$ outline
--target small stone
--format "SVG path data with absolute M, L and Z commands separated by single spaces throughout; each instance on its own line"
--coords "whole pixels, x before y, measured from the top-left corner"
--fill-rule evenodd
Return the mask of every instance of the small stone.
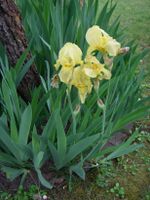
M 64 191 L 67 187 L 67 185 L 64 185 L 63 188 Z
M 47 200 L 48 199 L 47 195 L 43 195 L 43 200 Z

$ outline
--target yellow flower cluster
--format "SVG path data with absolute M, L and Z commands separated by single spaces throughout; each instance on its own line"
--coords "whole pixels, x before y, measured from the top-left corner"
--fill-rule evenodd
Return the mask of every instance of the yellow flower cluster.
M 121 47 L 120 43 L 119 43 L 114 39 L 108 35 L 105 31 L 99 28 L 99 26 L 96 26 L 96 25 L 88 29 L 86 36 L 86 39 L 89 45 L 88 53 L 90 54 L 93 51 L 97 50 L 105 54 L 105 53 L 109 55 L 110 56 L 117 56 L 119 52 Z
M 118 42 L 107 34 L 104 30 L 100 29 L 100 27 L 96 25 L 90 28 L 89 28 L 86 34 L 86 39 L 89 45 L 86 56 L 84 60 L 82 58 L 82 53 L 81 49 L 75 44 L 73 43 L 66 43 L 60 51 L 59 54 L 58 59 L 55 65 L 56 70 L 57 70 L 61 67 L 59 74 L 60 81 L 68 85 L 69 86 L 73 86 L 77 88 L 81 103 L 84 103 L 87 96 L 87 95 L 91 93 L 93 85 L 98 84 L 100 80 L 104 79 L 108 79 L 107 80 L 111 78 L 111 71 L 104 66 L 108 65 L 105 63 L 103 64 L 99 62 L 99 61 L 93 54 L 94 51 L 98 51 L 102 53 L 104 60 L 108 60 L 110 56 L 113 57 L 117 56 L 120 50 L 121 46 Z

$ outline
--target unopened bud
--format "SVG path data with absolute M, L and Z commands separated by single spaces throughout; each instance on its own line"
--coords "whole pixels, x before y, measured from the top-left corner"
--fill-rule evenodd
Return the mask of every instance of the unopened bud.
M 83 7 L 84 1 L 85 0 L 80 0 L 80 4 L 82 8 Z
M 144 64 L 144 60 L 142 58 L 140 61 L 141 64 Z
M 56 74 L 52 77 L 51 82 L 51 87 L 55 88 L 59 88 L 59 78 L 58 74 Z
M 77 104 L 75 108 L 74 113 L 76 115 L 80 112 L 81 106 L 80 104 Z
M 109 56 L 105 55 L 104 58 L 104 63 L 108 68 L 111 72 L 113 65 L 113 59 L 115 58 L 111 57 L 111 59 Z
M 95 79 L 93 80 L 94 86 L 94 88 L 96 92 L 98 92 L 100 84 L 100 83 L 99 79 Z
M 99 108 L 104 109 L 105 109 L 105 105 L 101 99 L 99 99 L 98 98 L 97 103 L 99 107 Z
M 129 52 L 130 48 L 131 47 L 124 47 L 120 49 L 119 52 L 121 54 L 125 54 Z

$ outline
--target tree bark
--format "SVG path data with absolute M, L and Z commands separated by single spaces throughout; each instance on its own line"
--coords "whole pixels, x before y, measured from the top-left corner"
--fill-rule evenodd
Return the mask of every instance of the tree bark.
M 21 17 L 18 9 L 16 5 L 13 0 L 0 0 L 0 40 L 6 49 L 7 55 L 11 66 L 15 66 L 19 57 L 20 57 L 27 47 L 27 41 L 25 35 L 25 34 L 21 21 Z M 18 88 L 18 92 L 22 97 L 25 101 L 30 101 L 30 93 L 29 91 L 34 87 L 39 85 L 40 84 L 40 80 L 39 75 L 37 72 L 35 65 L 32 65 L 29 70 L 24 77 Z M 25 62 L 27 62 L 27 60 L 31 58 L 31 54 L 29 54 Z

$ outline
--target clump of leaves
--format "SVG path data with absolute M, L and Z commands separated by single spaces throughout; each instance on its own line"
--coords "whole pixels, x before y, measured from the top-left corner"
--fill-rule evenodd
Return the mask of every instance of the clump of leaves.
M 114 187 L 111 188 L 110 191 L 112 193 L 117 197 L 122 198 L 122 200 L 125 196 L 125 191 L 123 187 L 122 188 L 118 182 L 117 182 Z

